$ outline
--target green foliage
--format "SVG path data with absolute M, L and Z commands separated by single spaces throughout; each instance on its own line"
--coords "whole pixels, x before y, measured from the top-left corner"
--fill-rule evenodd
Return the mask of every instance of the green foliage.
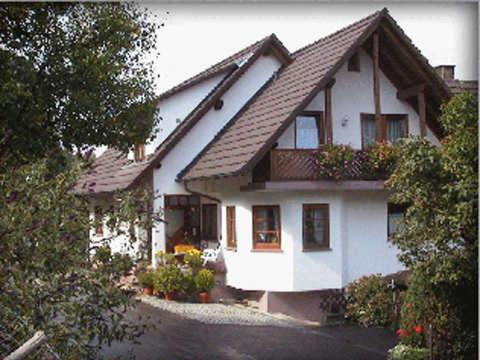
M 137 274 L 137 279 L 140 285 L 145 288 L 151 287 L 152 288 L 154 287 L 155 277 L 155 273 L 152 271 L 145 271 Z
M 61 172 L 53 173 L 45 161 L 14 169 L 7 173 L 0 173 L 0 234 L 1 238 L 0 277 L 0 325 L 5 333 L 16 334 L 18 341 L 23 341 L 39 330 L 44 331 L 54 349 L 63 358 L 97 358 L 99 347 L 116 339 L 134 339 L 143 327 L 141 323 L 132 323 L 124 318 L 124 311 L 134 305 L 130 294 L 117 287 L 115 281 L 126 268 L 122 266 L 112 266 L 108 251 L 101 250 L 102 258 L 109 266 L 93 266 L 98 262 L 89 257 L 89 247 L 88 228 L 93 225 L 88 220 L 88 202 L 70 192 L 81 169 L 78 164 L 73 163 L 71 168 Z M 16 318 L 21 318 L 25 326 L 12 328 L 18 323 Z
M 402 298 L 402 294 L 398 292 L 394 292 L 389 288 L 386 280 L 379 275 L 372 275 L 368 276 L 364 276 L 349 284 L 346 289 L 348 300 L 346 316 L 350 319 L 357 322 L 363 326 L 392 326 L 397 319 L 398 312 L 395 310 L 400 306 Z
M 199 292 L 208 292 L 213 288 L 214 284 L 214 276 L 213 274 L 210 270 L 206 269 L 201 269 L 195 276 L 194 280 L 195 282 L 196 287 Z
M 0 150 L 2 165 L 17 166 L 46 156 L 51 157 L 56 155 L 60 149 L 84 149 L 88 146 L 106 145 L 124 150 L 150 136 L 154 110 L 154 79 L 151 62 L 147 62 L 148 57 L 156 48 L 156 29 L 160 24 L 154 21 L 150 14 L 133 3 L 92 3 L 72 2 L 68 3 L 1 3 L 0 9 L 0 88 Z
M 414 315 L 414 319 L 424 325 L 433 324 L 433 346 L 435 355 L 440 358 L 470 359 L 477 353 L 478 283 L 478 136 L 477 101 L 471 94 L 464 93 L 455 97 L 447 104 L 442 106 L 442 114 L 440 118 L 445 134 L 441 147 L 436 147 L 424 139 L 411 139 L 403 142 L 399 148 L 401 154 L 395 171 L 387 182 L 387 186 L 393 193 L 393 201 L 410 204 L 406 214 L 404 230 L 393 237 L 393 241 L 400 250 L 400 259 L 413 270 L 407 298 L 418 309 Z
M 376 142 L 374 145 L 363 151 L 362 157 L 363 157 L 362 163 L 364 164 L 363 173 L 363 179 L 385 179 L 394 171 L 398 155 L 397 150 L 396 152 L 397 147 L 384 142 Z M 403 140 L 399 140 L 396 144 L 401 142 Z
M 388 360 L 428 360 L 429 356 L 428 349 L 412 347 L 407 345 L 400 344 L 389 350 L 388 355 Z
M 201 252 L 195 249 L 187 251 L 184 257 L 184 262 L 196 273 L 203 265 L 203 261 L 201 257 Z
M 321 150 L 316 154 L 315 161 L 319 177 L 331 180 L 339 180 L 348 179 L 352 177 L 351 171 L 354 166 L 355 154 L 354 150 L 350 146 L 346 145 L 327 144 L 323 146 Z
M 183 275 L 181 269 L 176 265 L 167 265 L 158 268 L 155 273 L 154 282 L 154 290 L 162 293 L 173 292 L 177 291 L 182 289 L 183 281 Z
M 95 251 L 94 259 L 99 263 L 96 265 L 104 267 L 104 271 L 109 271 L 113 274 L 125 276 L 131 271 L 134 265 L 133 261 L 128 254 L 122 254 L 118 253 L 112 254 L 109 246 L 102 246 Z

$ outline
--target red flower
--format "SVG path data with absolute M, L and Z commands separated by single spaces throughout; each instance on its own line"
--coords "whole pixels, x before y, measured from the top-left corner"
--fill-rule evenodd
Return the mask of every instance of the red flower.
M 424 330 L 422 326 L 420 325 L 416 325 L 418 326 L 413 327 L 414 332 L 418 334 L 424 333 L 423 332 Z
M 404 306 L 409 309 L 412 308 L 412 304 L 410 303 L 408 303 Z
M 398 329 L 396 332 L 397 335 L 402 337 L 406 337 L 410 335 L 409 334 L 407 330 L 403 329 Z

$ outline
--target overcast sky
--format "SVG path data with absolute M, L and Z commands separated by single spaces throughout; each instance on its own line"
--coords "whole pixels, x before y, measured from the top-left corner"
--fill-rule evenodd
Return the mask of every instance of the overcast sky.
M 477 79 L 478 59 L 478 15 L 476 3 L 394 3 L 369 2 L 371 3 L 327 3 L 281 4 L 255 3 L 221 4 L 143 4 L 165 21 L 165 25 L 159 33 L 159 54 L 155 60 L 155 68 L 160 77 L 158 81 L 158 92 L 164 91 L 252 43 L 274 32 L 289 50 L 293 51 L 343 27 L 377 10 L 387 7 L 390 13 L 432 65 L 455 64 L 456 77 L 463 80 Z

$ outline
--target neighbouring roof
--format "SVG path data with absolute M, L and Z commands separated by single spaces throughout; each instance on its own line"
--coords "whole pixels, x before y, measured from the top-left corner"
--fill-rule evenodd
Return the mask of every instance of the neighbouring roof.
M 272 82 L 227 128 L 209 144 L 200 155 L 179 174 L 182 180 L 193 180 L 211 177 L 231 176 L 245 174 L 252 170 L 255 165 L 271 148 L 299 112 L 307 106 L 314 96 L 330 82 L 337 71 L 361 46 L 367 53 L 372 49 L 371 33 L 378 31 L 383 48 L 383 57 L 380 62 L 381 68 L 398 88 L 402 89 L 422 81 L 428 81 L 428 93 L 430 118 L 434 118 L 434 109 L 443 101 L 451 96 L 450 90 L 436 72 L 390 16 L 386 8 L 367 17 L 305 47 L 293 54 L 293 61 L 280 72 Z M 396 59 L 405 57 L 409 64 L 397 62 L 395 72 L 387 73 L 392 57 Z M 415 99 L 408 99 L 412 106 L 417 106 Z M 409 71 L 401 71 L 409 65 Z M 392 44 L 388 45 L 387 37 Z
M 470 92 L 476 96 L 478 95 L 478 81 L 468 81 L 453 79 L 447 79 L 449 80 L 445 80 L 447 84 L 451 90 L 454 95 L 458 95 L 460 93 L 464 91 Z
M 109 149 L 96 159 L 90 169 L 80 177 L 74 189 L 75 193 L 94 194 L 107 193 L 115 191 L 128 189 L 136 185 L 143 175 L 157 165 L 160 161 L 214 104 L 215 100 L 221 97 L 262 53 L 271 50 L 285 63 L 290 61 L 290 55 L 288 51 L 273 33 L 222 61 L 175 87 L 160 95 L 158 99 L 161 100 L 219 73 L 229 71 L 222 81 L 210 92 L 157 148 L 154 153 L 150 155 L 146 161 L 136 163 L 128 159 L 126 155 L 114 149 Z

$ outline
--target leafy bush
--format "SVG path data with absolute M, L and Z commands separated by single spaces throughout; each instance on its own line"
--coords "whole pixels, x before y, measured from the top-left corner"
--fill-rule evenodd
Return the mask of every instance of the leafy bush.
M 389 288 L 386 280 L 378 275 L 363 276 L 346 287 L 348 301 L 346 314 L 349 319 L 353 320 L 366 327 L 373 326 L 388 326 L 393 324 L 397 318 L 397 313 L 395 310 L 401 301 L 401 293 L 397 292 L 395 293 Z
M 429 358 L 429 354 L 428 350 L 424 348 L 419 348 L 413 347 L 406 345 L 400 344 L 389 350 L 388 355 L 388 360 L 426 360 Z
M 349 145 L 326 144 L 315 155 L 315 165 L 316 165 L 319 178 L 331 180 L 339 180 L 352 178 L 353 175 L 352 170 L 354 168 L 355 152 Z
M 205 269 L 201 269 L 195 276 L 194 280 L 198 291 L 201 292 L 208 292 L 213 288 L 214 284 L 214 277 L 213 273 L 209 270 Z
M 164 293 L 170 292 L 174 292 L 182 289 L 183 274 L 178 266 L 170 264 L 162 267 L 160 267 L 156 270 L 154 278 L 154 290 Z
M 126 254 L 115 253 L 112 257 L 111 259 L 111 263 L 112 271 L 119 273 L 124 276 L 128 274 L 132 269 L 134 265 L 134 263 L 130 255 Z
M 111 256 L 111 250 L 109 246 L 100 246 L 96 251 L 94 256 L 94 260 L 98 261 L 103 264 L 107 264 L 110 260 Z
M 363 178 L 366 179 L 372 178 L 373 179 L 386 179 L 394 170 L 397 158 L 396 147 L 385 142 L 376 142 L 374 145 L 363 151 L 362 161 L 363 165 Z
M 155 275 L 153 271 L 144 271 L 146 272 L 141 272 L 137 275 L 137 279 L 140 285 L 144 288 L 149 288 L 149 287 L 153 288 L 154 286 L 155 279 Z

